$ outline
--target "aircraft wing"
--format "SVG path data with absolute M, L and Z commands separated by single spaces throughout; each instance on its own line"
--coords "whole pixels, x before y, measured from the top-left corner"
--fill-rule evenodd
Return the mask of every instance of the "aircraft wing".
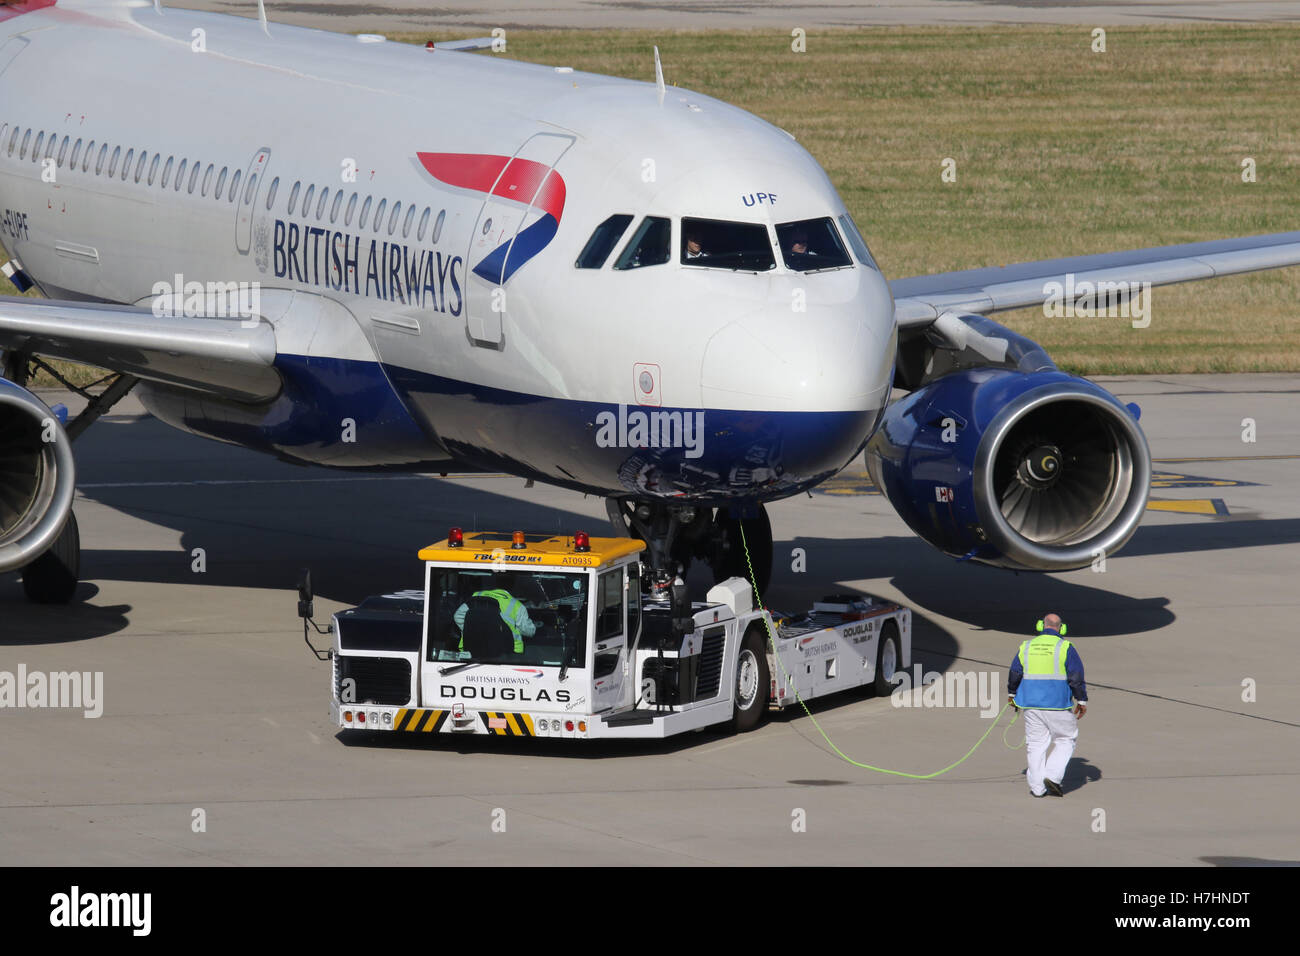
M 1149 283 L 1158 286 L 1300 264 L 1300 232 L 1281 233 L 1025 263 L 897 279 L 890 283 L 895 300 L 897 322 L 902 329 L 925 327 L 945 312 L 981 314 L 1042 305 L 1048 297 L 1043 286 L 1051 281 L 1065 285 L 1070 274 L 1076 299 L 1083 294 L 1079 284 L 1105 282 Z
M 156 318 L 149 309 L 92 303 L 0 296 L 0 348 L 30 352 L 128 373 L 144 379 L 188 387 L 247 402 L 270 399 L 280 392 L 281 380 L 273 365 L 277 354 L 275 330 L 267 323 L 246 324 L 235 318 Z
M 496 41 L 493 37 L 478 38 L 435 42 L 434 49 L 441 51 L 473 51 L 491 49 Z

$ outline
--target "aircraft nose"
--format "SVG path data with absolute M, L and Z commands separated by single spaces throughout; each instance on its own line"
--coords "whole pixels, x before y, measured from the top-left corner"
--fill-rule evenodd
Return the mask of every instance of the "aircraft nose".
M 769 449 L 779 448 L 785 483 L 795 489 L 817 481 L 840 468 L 861 449 L 889 397 L 896 344 L 892 306 L 887 287 L 866 277 L 857 293 L 833 304 L 810 302 L 806 312 L 795 312 L 785 303 L 742 317 L 720 328 L 708 343 L 701 369 L 702 395 L 706 408 L 724 410 L 746 420 L 770 438 Z M 771 300 L 781 302 L 779 292 Z
M 888 394 L 896 344 L 891 298 L 880 274 L 863 269 L 858 274 L 856 293 L 833 302 L 810 301 L 800 282 L 812 286 L 811 277 L 791 277 L 789 295 L 776 288 L 768 305 L 722 327 L 708 342 L 701 368 L 702 396 L 706 407 L 761 410 L 772 412 L 834 413 L 874 410 Z M 788 303 L 799 301 L 797 293 L 804 293 L 805 310 L 798 311 Z

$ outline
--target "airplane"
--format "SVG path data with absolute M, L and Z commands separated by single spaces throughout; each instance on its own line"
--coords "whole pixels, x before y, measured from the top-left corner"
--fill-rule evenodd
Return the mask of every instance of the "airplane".
M 746 550 L 765 589 L 774 555 L 767 505 L 813 488 L 864 453 L 872 479 L 915 533 L 954 558 L 1045 573 L 1081 567 L 1122 547 L 1141 521 L 1152 468 L 1137 409 L 1092 382 L 1058 370 L 1042 348 L 989 318 L 990 313 L 1042 304 L 1052 284 L 1082 309 L 1104 292 L 1125 305 L 1140 288 L 1300 264 L 1300 231 L 886 280 L 827 173 L 789 133 L 719 99 L 664 84 L 657 52 L 655 81 L 640 82 L 468 53 L 486 40 L 417 46 L 285 26 L 257 19 L 198 13 L 128 0 L 26 0 L 0 5 L 0 240 L 11 256 L 4 274 L 46 298 L 0 297 L 0 572 L 21 570 L 28 599 L 56 604 L 74 598 L 80 565 L 72 441 L 129 391 L 166 424 L 294 462 L 336 468 L 436 473 L 493 470 L 604 498 L 614 528 L 645 540 L 652 579 L 661 586 L 696 559 L 721 579 L 746 572 Z M 25 386 L 42 355 L 105 368 L 113 376 L 77 417 L 49 408 Z

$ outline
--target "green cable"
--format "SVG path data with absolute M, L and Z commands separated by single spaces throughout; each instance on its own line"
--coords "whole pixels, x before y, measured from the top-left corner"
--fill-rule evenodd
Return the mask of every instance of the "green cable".
M 998 714 L 993 723 L 973 746 L 957 761 L 941 769 L 928 774 L 916 774 L 883 768 L 855 761 L 840 750 L 825 732 L 791 681 L 778 652 L 771 624 L 771 614 L 765 614 L 766 626 L 774 657 L 786 678 L 786 683 L 794 690 L 796 699 L 812 723 L 835 754 L 853 766 L 885 774 L 920 780 L 931 779 L 948 772 L 964 762 L 982 745 L 1011 704 L 1010 700 Z M 742 524 L 738 523 L 747 564 L 755 597 L 761 610 L 767 612 L 759 593 Z M 1015 722 L 1015 714 L 1013 720 L 1003 731 L 1003 742 L 1010 749 L 1020 749 L 1006 744 L 1006 733 Z

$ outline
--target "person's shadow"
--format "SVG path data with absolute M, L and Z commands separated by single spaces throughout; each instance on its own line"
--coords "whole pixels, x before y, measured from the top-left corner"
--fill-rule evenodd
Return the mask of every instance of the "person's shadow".
M 1103 776 L 1101 770 L 1089 762 L 1087 758 L 1072 756 L 1061 782 L 1063 792 L 1067 794 L 1075 790 L 1082 789 L 1088 782 L 1100 780 Z M 1022 776 L 1027 774 L 1027 768 L 1020 771 Z
M 1061 783 L 1063 792 L 1068 793 L 1082 788 L 1089 782 L 1101 780 L 1103 775 L 1100 769 L 1089 762 L 1087 758 L 1073 756 L 1068 764 Z

